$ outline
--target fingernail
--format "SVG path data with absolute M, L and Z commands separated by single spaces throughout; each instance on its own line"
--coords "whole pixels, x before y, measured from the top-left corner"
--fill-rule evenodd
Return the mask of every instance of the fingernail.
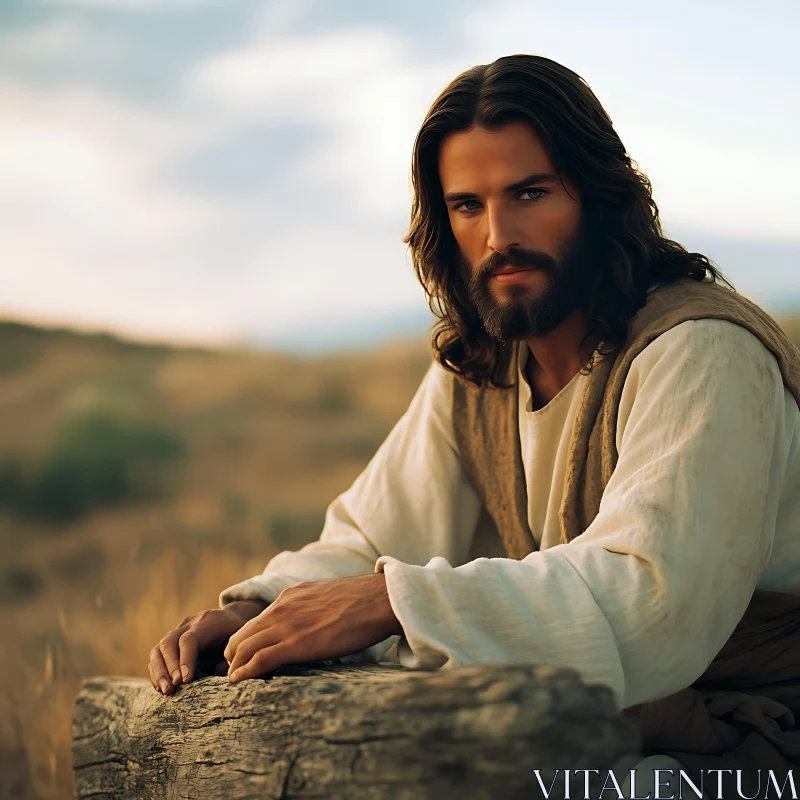
M 177 685 L 180 681 L 181 679 L 181 675 L 180 671 L 176 669 L 171 674 L 173 684 Z
M 181 666 L 181 674 L 184 681 L 187 681 L 189 676 L 189 671 L 188 666 L 185 665 Z
M 235 670 L 235 671 L 231 673 L 229 671 L 229 677 L 231 683 L 236 682 L 239 670 Z
M 159 680 L 159 686 L 161 687 L 162 693 L 166 694 L 169 688 L 169 682 L 164 678 L 163 678 Z

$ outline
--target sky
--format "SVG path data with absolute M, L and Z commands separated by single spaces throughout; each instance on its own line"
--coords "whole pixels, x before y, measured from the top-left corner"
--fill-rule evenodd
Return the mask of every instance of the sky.
M 800 59 L 797 53 L 800 6 L 795 0 L 674 0 L 666 4 L 619 0 L 554 3 L 535 0 L 378 2 L 366 0 L 0 0 L 0 317 L 109 330 L 135 338 L 222 344 L 252 343 L 302 352 L 327 352 L 425 332 L 432 319 L 403 241 L 410 215 L 410 149 L 425 112 L 446 83 L 470 66 L 513 53 L 537 53 L 558 60 L 585 78 L 608 112 L 629 153 L 650 180 L 667 235 L 713 259 L 740 290 L 775 313 L 800 307 Z

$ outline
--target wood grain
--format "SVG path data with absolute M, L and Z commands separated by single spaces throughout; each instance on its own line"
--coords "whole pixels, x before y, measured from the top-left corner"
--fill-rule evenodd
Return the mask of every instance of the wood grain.
M 109 677 L 86 680 L 76 700 L 73 725 L 74 780 L 79 800 L 156 800 L 222 798 L 227 800 L 303 798 L 437 798 L 528 798 L 541 796 L 531 769 L 539 768 L 548 784 L 554 769 L 608 769 L 618 760 L 638 752 L 638 735 L 630 722 L 617 714 L 609 688 L 585 685 L 574 671 L 541 666 L 492 665 L 423 672 L 386 664 L 314 665 L 285 666 L 268 677 L 230 685 L 225 677 L 209 677 L 180 688 L 172 697 L 164 697 L 143 680 Z

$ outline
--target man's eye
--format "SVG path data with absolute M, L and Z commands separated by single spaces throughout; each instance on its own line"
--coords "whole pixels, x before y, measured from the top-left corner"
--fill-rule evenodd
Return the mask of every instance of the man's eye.
M 547 192 L 541 189 L 535 188 L 528 189 L 522 190 L 521 195 L 524 195 L 532 193 L 539 193 L 540 197 L 532 197 L 526 199 L 533 200 L 537 200 L 541 198 Z
M 465 200 L 453 207 L 453 211 L 470 212 L 477 209 L 476 207 L 480 205 L 479 201 L 471 200 Z M 538 188 L 532 188 L 528 189 L 525 189 L 520 192 L 520 196 L 534 194 L 539 196 L 524 198 L 531 202 L 539 200 L 544 195 L 548 192 Z M 472 208 L 467 205 L 471 203 L 476 204 Z

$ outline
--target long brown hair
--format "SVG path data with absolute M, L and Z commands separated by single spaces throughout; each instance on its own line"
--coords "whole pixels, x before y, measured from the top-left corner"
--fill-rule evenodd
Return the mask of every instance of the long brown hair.
M 473 306 L 458 267 L 459 251 L 450 226 L 438 172 L 439 145 L 447 135 L 478 125 L 492 130 L 512 121 L 527 121 L 541 138 L 559 175 L 567 175 L 580 191 L 583 214 L 591 234 L 598 265 L 585 292 L 591 335 L 599 335 L 601 355 L 617 353 L 628 335 L 630 319 L 645 302 L 647 291 L 653 284 L 684 278 L 728 282 L 706 255 L 687 251 L 682 245 L 664 236 L 650 181 L 630 158 L 598 99 L 580 76 L 554 61 L 538 55 L 512 55 L 467 70 L 452 81 L 433 103 L 415 140 L 412 164 L 413 201 L 410 228 L 403 241 L 409 245 L 416 274 L 425 291 L 432 311 L 439 319 L 432 330 L 431 343 L 435 357 L 444 367 L 480 385 L 487 381 L 501 387 L 507 347 L 486 332 Z

